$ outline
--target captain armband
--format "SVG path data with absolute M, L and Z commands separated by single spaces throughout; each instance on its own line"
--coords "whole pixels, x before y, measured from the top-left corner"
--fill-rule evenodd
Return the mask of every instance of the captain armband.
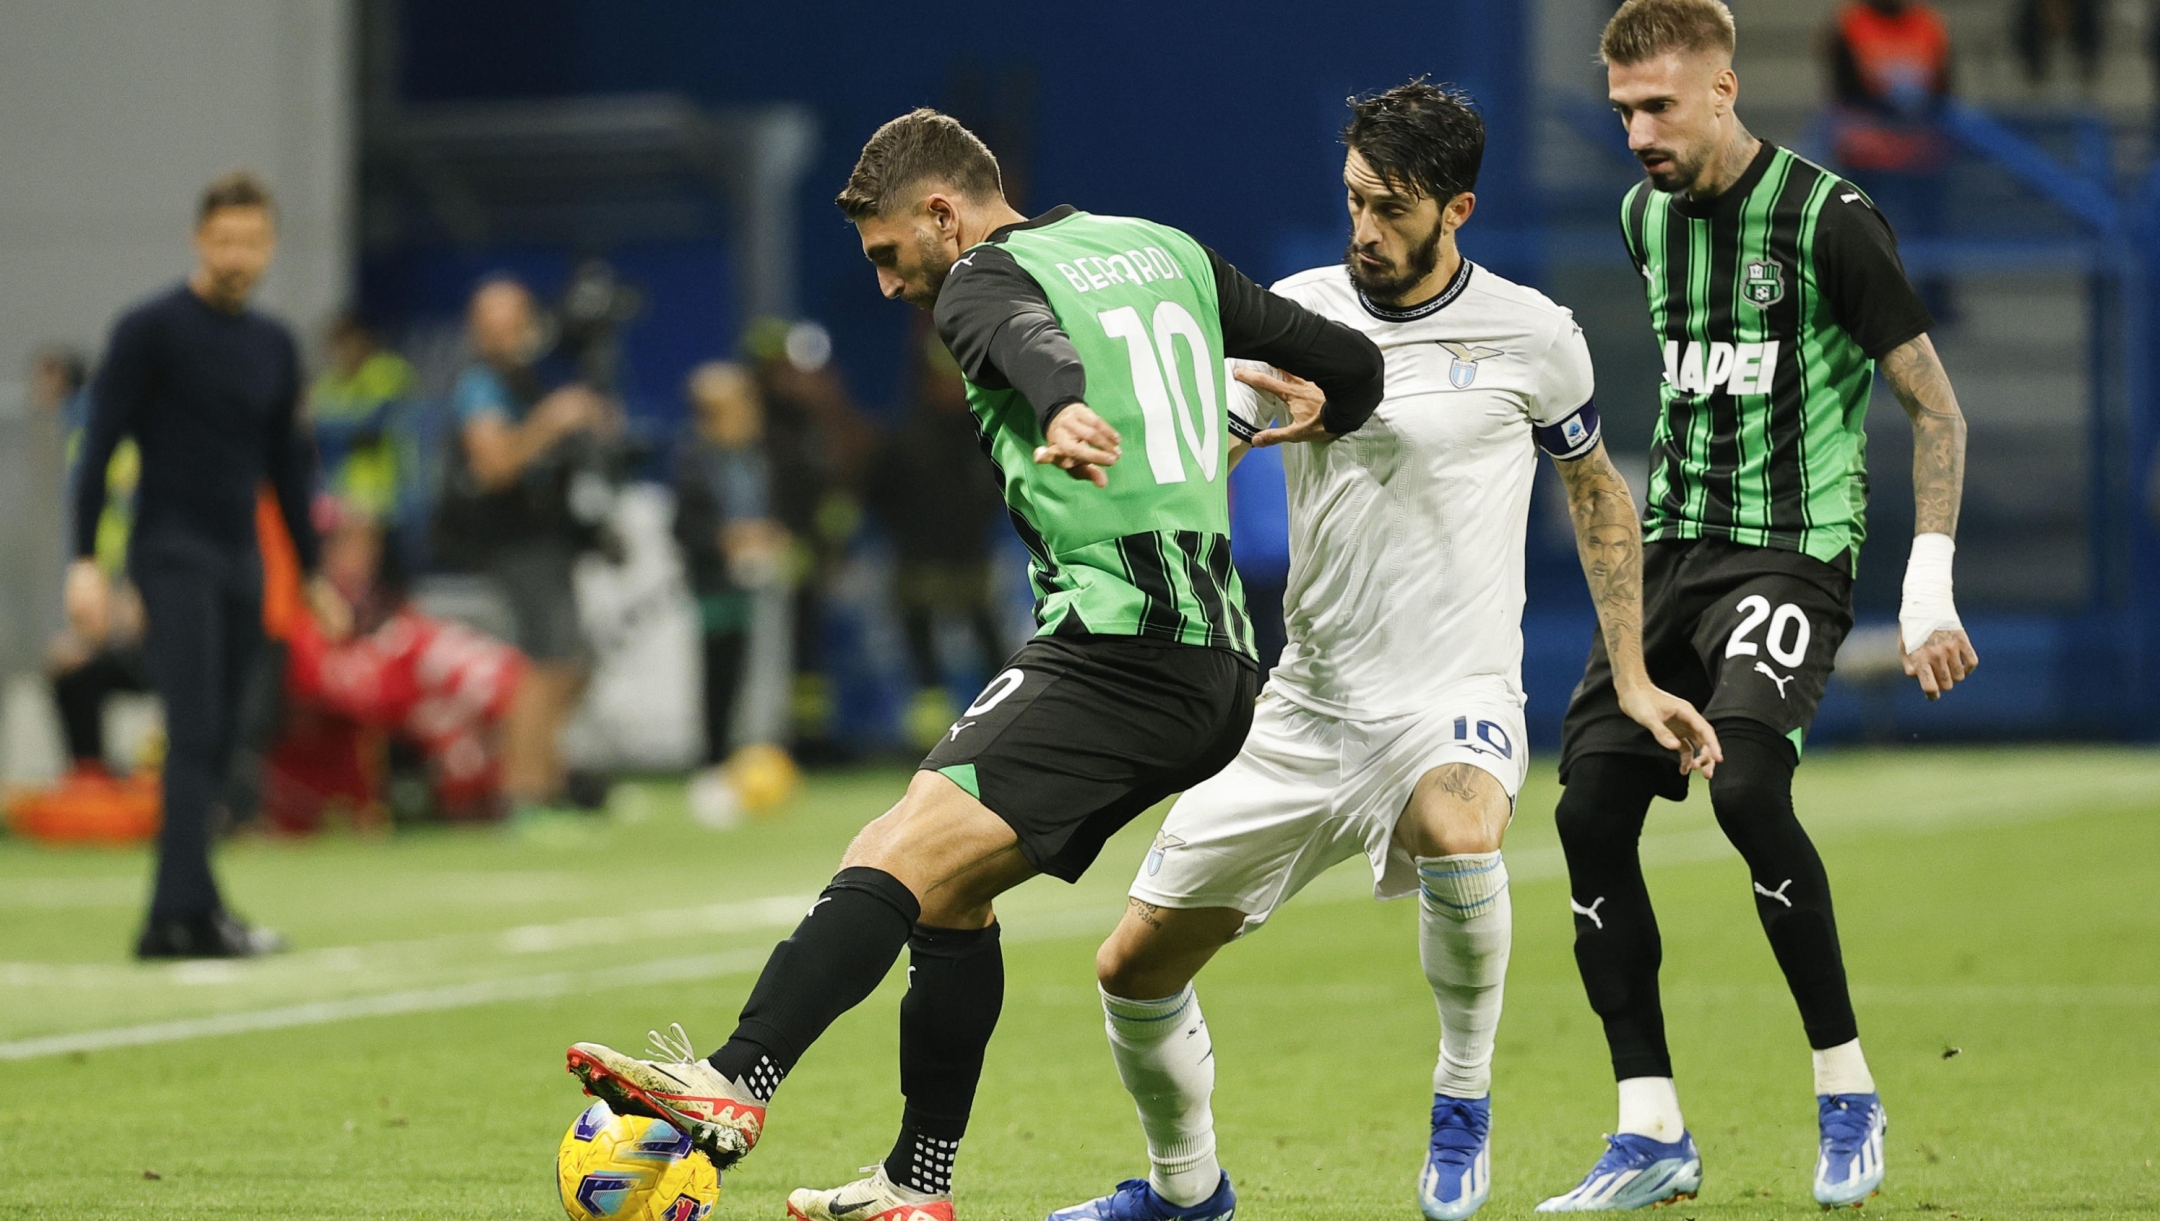
M 1568 415 L 1553 423 L 1533 426 L 1533 436 L 1538 447 L 1558 460 L 1580 459 L 1598 444 L 1601 436 L 1601 425 L 1593 398 Z

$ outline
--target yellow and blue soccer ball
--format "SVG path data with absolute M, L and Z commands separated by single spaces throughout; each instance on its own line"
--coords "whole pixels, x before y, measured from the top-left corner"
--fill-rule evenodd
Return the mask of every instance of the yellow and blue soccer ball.
M 561 1201 L 571 1221 L 705 1221 L 720 1196 L 719 1173 L 705 1156 L 693 1150 L 690 1139 L 662 1120 L 634 1116 L 618 1116 L 603 1102 L 595 1102 L 578 1117 L 562 1140 L 558 1155 L 558 1188 Z

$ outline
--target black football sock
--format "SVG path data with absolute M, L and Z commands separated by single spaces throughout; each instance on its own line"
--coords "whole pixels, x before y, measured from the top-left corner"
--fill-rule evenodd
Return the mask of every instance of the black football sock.
M 747 1083 L 761 1101 L 768 1101 L 786 1074 L 833 1021 L 875 991 L 908 939 L 921 907 L 917 899 L 900 880 L 877 868 L 853 867 L 840 870 L 790 937 L 776 947 L 742 1011 L 737 1028 L 726 1044 L 709 1057 L 709 1063 L 724 1076 Z
M 997 924 L 976 931 L 918 927 L 911 941 L 910 987 L 901 1005 L 901 1085 L 906 1100 L 899 1138 L 884 1164 L 887 1177 L 895 1183 L 928 1194 L 949 1192 L 955 1155 L 967 1125 L 988 1045 L 1001 1011 L 1005 978 Z
M 1673 1076 L 1657 984 L 1662 955 L 1661 938 L 1640 865 L 1639 841 L 1650 801 L 1667 783 L 1659 770 L 1673 765 L 1661 760 L 1618 754 L 1598 754 L 1575 760 L 1555 816 L 1567 864 L 1575 924 L 1575 958 L 1590 1004 L 1603 1021 L 1616 1079 Z
M 1794 813 L 1790 790 L 1798 755 L 1792 743 L 1769 727 L 1750 720 L 1722 719 L 1715 726 L 1725 755 L 1710 785 L 1715 813 L 1721 827 L 1748 864 L 1760 921 L 1799 1008 L 1811 1048 L 1826 1049 L 1857 1039 L 1858 1032 L 1845 975 L 1827 875 L 1819 854 Z

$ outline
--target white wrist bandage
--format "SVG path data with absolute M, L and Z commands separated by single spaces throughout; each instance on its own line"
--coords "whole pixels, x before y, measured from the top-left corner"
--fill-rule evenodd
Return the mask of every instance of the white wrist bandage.
M 1951 537 L 1940 533 L 1926 533 L 1914 537 L 1905 575 L 1899 621 L 1902 641 L 1907 652 L 1917 651 L 1935 631 L 1963 629 L 1953 603 L 1952 563 L 1956 545 Z

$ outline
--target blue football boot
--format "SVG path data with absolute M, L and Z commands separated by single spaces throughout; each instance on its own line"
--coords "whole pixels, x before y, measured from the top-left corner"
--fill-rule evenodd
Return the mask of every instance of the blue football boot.
M 1665 1143 L 1635 1133 L 1607 1136 L 1608 1149 L 1584 1180 L 1569 1193 L 1545 1200 L 1537 1206 L 1537 1212 L 1606 1211 L 1642 1208 L 1696 1197 L 1702 1178 L 1702 1165 L 1691 1135 L 1683 1131 L 1680 1141 Z
M 1208 1199 L 1188 1207 L 1179 1207 L 1162 1198 L 1145 1178 L 1122 1181 L 1112 1194 L 1050 1213 L 1047 1221 L 1233 1221 L 1236 1203 L 1235 1193 L 1226 1172 L 1221 1175 L 1217 1189 Z
M 1419 1182 L 1418 1201 L 1424 1216 L 1431 1221 L 1461 1221 L 1475 1213 L 1488 1199 L 1490 1188 L 1490 1099 L 1463 1099 L 1436 1094 L 1431 1116 L 1432 1128 L 1427 1161 Z
M 1819 1095 L 1820 1153 L 1814 1176 L 1813 1197 L 1826 1208 L 1848 1205 L 1856 1207 L 1878 1190 L 1885 1174 L 1884 1151 L 1887 1118 L 1878 1093 Z

